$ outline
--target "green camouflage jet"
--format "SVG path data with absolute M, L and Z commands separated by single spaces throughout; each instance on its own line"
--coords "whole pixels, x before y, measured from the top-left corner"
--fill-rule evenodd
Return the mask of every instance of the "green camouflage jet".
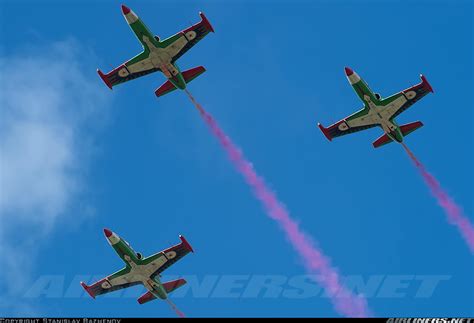
M 394 119 L 416 102 L 433 90 L 424 76 L 420 75 L 422 82 L 387 98 L 381 98 L 380 94 L 372 92 L 365 81 L 360 78 L 358 74 L 346 66 L 345 71 L 350 83 L 359 97 L 364 103 L 364 108 L 353 114 L 326 128 L 319 123 L 318 126 L 330 142 L 334 138 L 378 126 L 386 133 L 373 142 L 373 146 L 376 148 L 394 141 L 401 143 L 405 136 L 423 126 L 422 122 L 418 121 L 399 126 Z
M 122 5 L 122 11 L 125 18 L 130 27 L 143 47 L 143 52 L 106 74 L 99 69 L 97 71 L 100 77 L 110 89 L 114 86 L 157 71 L 160 71 L 169 79 L 155 91 L 156 96 L 161 96 L 170 92 L 177 88 L 182 89 L 186 89 L 186 84 L 204 72 L 205 68 L 202 66 L 197 67 L 181 72 L 176 64 L 178 59 L 210 32 L 214 32 L 213 28 L 203 13 L 199 13 L 202 21 L 166 39 L 162 40 L 157 36 L 153 35 L 146 26 L 133 11 L 124 5 Z
M 137 285 L 142 284 L 148 291 L 138 299 L 138 303 L 142 304 L 148 302 L 157 298 L 166 300 L 169 293 L 187 283 L 184 279 L 180 279 L 162 283 L 160 280 L 160 274 L 169 267 L 193 250 L 190 245 L 183 236 L 180 236 L 181 243 L 151 256 L 143 258 L 141 254 L 134 251 L 129 243 L 110 230 L 104 228 L 104 233 L 107 239 L 110 244 L 125 263 L 125 268 L 98 281 L 89 286 L 82 281 L 80 284 L 92 298 L 104 294 Z

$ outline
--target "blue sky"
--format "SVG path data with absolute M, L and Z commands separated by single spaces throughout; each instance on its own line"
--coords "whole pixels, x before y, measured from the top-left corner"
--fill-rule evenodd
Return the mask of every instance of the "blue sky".
M 239 146 L 305 230 L 311 235 L 341 274 L 361 277 L 366 281 L 378 275 L 388 279 L 404 276 L 408 283 L 401 297 L 368 296 L 368 305 L 377 316 L 474 316 L 474 260 L 456 228 L 450 225 L 400 146 L 393 144 L 374 151 L 371 144 L 382 132 L 374 129 L 328 142 L 316 127 L 317 121 L 328 125 L 362 107 L 344 74 L 344 66 L 350 66 L 384 97 L 418 83 L 420 73 L 425 74 L 435 91 L 397 118 L 400 124 L 420 120 L 426 125 L 406 139 L 408 145 L 474 222 L 473 191 L 472 70 L 472 4 L 468 1 L 131 1 L 126 2 L 158 36 L 167 37 L 198 21 L 198 11 L 204 11 L 215 30 L 177 62 L 182 70 L 203 64 L 208 71 L 190 84 L 189 89 Z M 291 278 L 305 273 L 302 264 L 276 224 L 268 218 L 184 94 L 176 92 L 156 100 L 153 92 L 165 79 L 157 73 L 109 90 L 94 72 L 99 66 L 104 72 L 137 54 L 141 48 L 122 16 L 119 2 L 1 1 L 2 119 L 2 187 L 0 240 L 5 257 L 0 270 L 1 314 L 59 316 L 175 316 L 162 301 L 139 306 L 133 297 L 104 297 L 93 300 L 83 295 L 78 276 L 106 275 L 123 266 L 104 238 L 102 229 L 107 226 L 128 240 L 136 250 L 149 255 L 178 242 L 178 234 L 185 235 L 196 251 L 165 272 L 170 275 L 228 278 L 234 276 L 273 275 Z M 337 316 L 328 299 L 320 296 L 302 298 L 276 297 L 195 297 L 190 293 L 173 300 L 187 316 Z M 418 286 L 413 276 L 446 277 L 428 298 L 415 297 Z M 51 284 L 41 287 L 51 277 Z

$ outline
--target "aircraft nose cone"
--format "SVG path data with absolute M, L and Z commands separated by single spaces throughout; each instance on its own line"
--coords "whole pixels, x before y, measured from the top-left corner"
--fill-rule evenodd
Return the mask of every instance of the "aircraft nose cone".
M 349 76 L 355 73 L 353 71 L 351 68 L 347 67 L 345 67 L 345 72 L 347 76 Z
M 111 236 L 112 236 L 112 231 L 108 230 L 110 229 L 105 228 L 104 231 L 105 236 L 108 238 Z
M 122 4 L 121 7 L 122 11 L 124 15 L 128 14 L 130 11 L 130 9 L 126 6 Z

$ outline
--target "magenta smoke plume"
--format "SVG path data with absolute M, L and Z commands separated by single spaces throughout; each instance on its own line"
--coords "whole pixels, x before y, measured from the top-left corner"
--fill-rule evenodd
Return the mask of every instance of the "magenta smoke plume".
M 342 286 L 339 275 L 335 269 L 331 267 L 329 259 L 317 248 L 314 245 L 308 235 L 301 230 L 298 225 L 290 216 L 284 205 L 279 201 L 275 195 L 266 185 L 263 179 L 257 175 L 251 163 L 247 161 L 242 153 L 222 130 L 212 116 L 208 114 L 186 89 L 186 92 L 193 103 L 212 132 L 226 151 L 230 159 L 239 172 L 243 175 L 246 181 L 251 187 L 256 197 L 263 205 L 268 216 L 279 223 L 294 248 L 302 258 L 307 271 L 313 274 L 317 274 L 318 283 L 322 285 L 331 299 L 336 311 L 342 315 L 349 317 L 366 317 L 371 315 L 364 298 L 354 295 Z
M 430 189 L 433 196 L 437 199 L 438 203 L 444 210 L 448 218 L 449 223 L 457 226 L 467 244 L 470 249 L 471 253 L 474 253 L 474 226 L 470 223 L 469 219 L 464 216 L 461 209 L 447 193 L 442 188 L 439 182 L 426 170 L 424 166 L 409 149 L 403 142 L 402 144 L 405 150 L 416 166 L 423 178 L 425 182 Z
M 176 305 L 168 298 L 166 298 L 166 301 L 171 308 L 176 314 L 177 316 L 181 318 L 185 318 L 186 317 L 184 313 L 178 309 Z

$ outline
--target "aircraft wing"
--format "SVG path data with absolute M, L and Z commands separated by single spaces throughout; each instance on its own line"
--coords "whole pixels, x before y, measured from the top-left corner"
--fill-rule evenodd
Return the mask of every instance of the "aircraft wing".
M 212 26 L 204 14 L 200 12 L 199 14 L 201 18 L 200 22 L 182 31 L 176 35 L 171 37 L 171 39 L 176 39 L 176 36 L 181 35 L 185 41 L 183 45 L 177 48 L 172 54 L 172 59 L 171 63 L 173 63 L 183 55 L 191 48 L 195 45 L 202 39 L 210 32 L 215 32 Z
M 88 285 L 81 281 L 81 285 L 93 299 L 97 296 L 126 288 L 140 284 L 142 281 L 130 274 L 130 268 L 123 268 L 123 269 L 94 283 L 92 285 Z
M 333 124 L 326 128 L 320 124 L 317 124 L 327 139 L 331 141 L 335 137 L 337 137 L 368 129 L 376 126 L 379 124 L 374 122 L 368 113 L 369 109 L 365 107 L 359 111 Z
M 147 266 L 146 272 L 150 273 L 150 277 L 153 279 L 156 275 L 158 275 L 169 267 L 174 264 L 190 252 L 193 252 L 193 249 L 183 236 L 180 235 L 181 243 L 160 252 L 147 258 L 143 259 L 143 263 Z
M 418 84 L 400 92 L 382 101 L 382 104 L 386 107 L 383 113 L 388 115 L 389 118 L 392 119 L 396 117 L 410 107 L 416 102 L 428 94 L 429 93 L 434 91 L 431 86 L 423 75 L 420 75 L 421 83 Z
M 145 49 L 142 53 L 129 60 L 111 71 L 105 75 L 99 68 L 97 71 L 99 75 L 106 85 L 111 89 L 118 84 L 126 82 L 137 78 L 160 70 L 159 68 L 154 66 L 149 56 L 149 50 Z

